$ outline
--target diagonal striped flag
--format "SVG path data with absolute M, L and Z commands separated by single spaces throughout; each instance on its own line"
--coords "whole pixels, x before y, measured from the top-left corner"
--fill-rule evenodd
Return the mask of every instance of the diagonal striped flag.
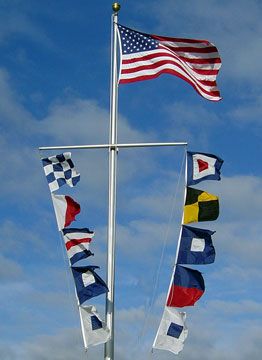
M 128 83 L 155 78 L 164 73 L 168 73 L 179 77 L 192 85 L 199 94 L 205 98 L 212 101 L 217 101 L 221 100 L 220 93 L 217 87 L 216 80 L 221 64 L 221 60 L 217 49 L 213 44 L 206 40 L 187 39 L 166 37 L 155 35 L 151 35 L 133 30 L 118 24 L 118 32 L 120 41 L 121 55 L 121 65 L 119 83 Z

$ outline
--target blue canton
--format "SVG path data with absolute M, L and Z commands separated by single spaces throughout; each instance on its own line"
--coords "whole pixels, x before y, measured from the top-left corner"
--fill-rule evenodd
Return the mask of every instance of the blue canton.
M 159 42 L 158 41 L 153 39 L 150 35 L 145 35 L 141 33 L 132 30 L 124 27 L 120 25 L 118 25 L 119 28 L 122 47 L 122 53 L 125 54 L 137 53 L 143 51 L 148 51 L 157 49 L 158 47 Z

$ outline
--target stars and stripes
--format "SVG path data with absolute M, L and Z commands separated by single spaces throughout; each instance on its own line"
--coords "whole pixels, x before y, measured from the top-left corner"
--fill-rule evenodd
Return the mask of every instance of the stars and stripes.
M 192 85 L 199 94 L 205 98 L 212 101 L 219 101 L 221 98 L 220 93 L 217 87 L 216 80 L 221 64 L 220 56 L 217 49 L 213 44 L 206 40 L 201 40 L 177 38 L 166 37 L 139 32 L 118 24 L 118 32 L 120 40 L 121 54 L 121 65 L 119 83 L 127 83 L 155 78 L 164 73 L 168 73 L 179 77 Z

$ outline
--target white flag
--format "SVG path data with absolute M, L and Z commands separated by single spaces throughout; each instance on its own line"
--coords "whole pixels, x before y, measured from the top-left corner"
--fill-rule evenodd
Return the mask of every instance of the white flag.
M 185 339 L 187 338 L 188 333 L 187 329 L 185 325 L 186 312 L 178 312 L 175 308 L 166 306 L 163 314 L 156 337 L 154 341 L 153 348 L 155 348 L 170 351 L 177 355 L 183 348 Z
M 91 306 L 79 306 L 80 317 L 82 329 L 83 337 L 85 348 L 87 348 L 90 346 L 94 346 L 99 344 L 106 343 L 109 339 L 109 330 L 104 323 L 100 318 L 96 310 L 95 306 L 89 305 Z

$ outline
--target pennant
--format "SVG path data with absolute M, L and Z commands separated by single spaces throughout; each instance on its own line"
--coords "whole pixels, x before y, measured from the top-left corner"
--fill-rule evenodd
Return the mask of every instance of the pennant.
M 223 163 L 222 159 L 212 154 L 192 152 L 187 151 L 187 185 L 193 185 L 198 183 L 204 180 L 221 180 L 220 174 L 220 170 Z
M 66 229 L 62 229 L 63 236 L 69 260 L 70 260 L 71 265 L 75 264 L 78 261 L 86 258 L 92 255 L 94 255 L 89 249 L 89 245 L 94 235 L 94 232 L 89 230 L 88 228 L 68 228 Z
M 187 338 L 188 332 L 187 328 L 185 324 L 186 314 L 185 312 L 179 312 L 174 308 L 169 307 L 165 306 L 164 312 L 162 317 L 156 337 L 153 344 L 153 348 L 170 351 L 175 354 L 177 354 L 182 350 L 184 346 L 184 342 Z
M 175 273 L 173 276 L 173 281 L 168 295 L 168 299 L 166 304 L 167 306 L 176 307 L 193 306 L 200 298 L 203 294 L 205 290 L 204 279 L 199 271 L 188 268 L 178 265 L 176 265 Z
M 52 199 L 56 217 L 58 227 L 59 231 L 68 226 L 75 220 L 75 216 L 80 213 L 80 205 L 69 196 L 65 195 L 59 195 L 51 194 Z
M 211 236 L 216 232 L 213 231 L 191 227 L 183 225 L 182 228 L 178 257 L 177 264 L 209 264 L 214 262 L 215 258 L 215 250 L 213 245 Z
M 80 305 L 87 300 L 109 291 L 107 286 L 105 282 L 96 274 L 94 270 L 100 267 L 96 266 L 85 266 L 83 267 L 71 267 L 76 287 L 76 290 Z
M 75 170 L 74 165 L 71 159 L 71 155 L 70 151 L 65 153 L 45 158 L 42 158 L 42 163 L 44 170 L 48 183 L 50 191 L 53 192 L 55 191 L 65 184 L 67 184 L 71 187 L 75 186 L 80 179 L 80 174 Z
M 219 214 L 219 201 L 217 196 L 211 194 L 204 191 L 189 187 L 187 187 L 186 202 L 184 208 L 184 224 L 187 224 L 193 222 L 212 221 L 217 219 Z
M 105 324 L 101 319 L 98 314 L 95 306 L 91 305 L 89 306 L 79 306 L 80 316 L 82 326 L 82 330 L 85 347 L 86 348 L 108 342 L 110 335 L 109 330 Z

